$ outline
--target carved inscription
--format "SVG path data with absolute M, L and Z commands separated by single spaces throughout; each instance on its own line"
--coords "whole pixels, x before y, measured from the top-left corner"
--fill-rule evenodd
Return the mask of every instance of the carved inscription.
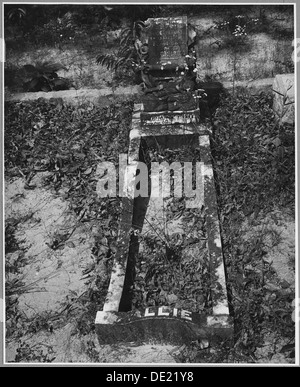
M 166 113 L 162 114 L 155 114 L 155 115 L 144 113 L 141 118 L 142 118 L 142 123 L 144 126 L 161 125 L 171 125 L 176 123 L 181 124 L 197 123 L 199 120 L 199 111 L 195 110 L 194 111 L 186 112 L 179 112 L 179 114 Z
M 148 32 L 149 34 L 149 64 L 153 65 L 158 64 L 171 63 L 175 63 L 178 65 L 184 65 L 185 61 L 185 56 L 187 53 L 187 17 L 176 17 L 174 18 L 165 18 L 149 19 L 150 25 Z

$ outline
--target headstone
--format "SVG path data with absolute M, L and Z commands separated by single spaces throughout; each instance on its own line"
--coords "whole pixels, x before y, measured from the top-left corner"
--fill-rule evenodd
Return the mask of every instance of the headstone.
M 187 55 L 188 48 L 187 41 L 188 43 L 187 30 L 187 19 L 186 15 L 181 17 L 159 18 L 155 18 L 147 19 L 150 25 L 147 29 L 147 33 L 149 37 L 148 43 L 149 55 L 148 63 L 151 65 L 157 65 L 161 66 L 168 65 L 174 65 L 176 66 L 185 65 L 185 55 Z
M 273 91 L 274 95 L 273 104 L 273 109 L 280 123 L 286 123 L 293 124 L 295 121 L 295 97 L 294 78 L 294 74 L 280 74 L 275 77 L 273 85 Z
M 187 16 L 180 17 L 158 18 L 151 18 L 146 21 L 143 31 L 143 39 L 147 48 L 147 55 L 143 57 L 144 62 L 144 66 L 142 70 L 142 76 L 146 89 L 142 100 L 145 112 L 182 112 L 195 111 L 198 107 L 198 101 L 193 92 L 194 91 L 196 75 L 194 73 L 196 57 L 193 55 L 189 55 L 189 43 Z

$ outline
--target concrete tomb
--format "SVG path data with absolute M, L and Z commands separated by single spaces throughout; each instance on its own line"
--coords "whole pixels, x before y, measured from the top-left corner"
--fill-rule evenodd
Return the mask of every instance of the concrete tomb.
M 123 177 L 126 182 L 122 199 L 122 212 L 119 226 L 118 249 L 115 255 L 110 284 L 103 310 L 97 312 L 95 323 L 100 344 L 120 341 L 151 340 L 174 343 L 185 343 L 199 339 L 207 340 L 211 343 L 220 339 L 232 340 L 233 326 L 229 312 L 224 264 L 218 216 L 214 176 L 212 165 L 209 134 L 212 129 L 206 124 L 200 123 L 196 92 L 192 86 L 195 63 L 187 63 L 191 42 L 189 38 L 188 25 L 186 16 L 177 18 L 149 19 L 141 35 L 141 40 L 137 46 L 143 56 L 145 81 L 145 97 L 141 104 L 136 104 L 133 112 L 128 155 L 128 164 Z M 197 182 L 194 197 L 182 197 L 184 204 L 180 213 L 175 219 L 169 219 L 165 212 L 168 204 L 174 205 L 169 191 L 166 196 L 153 194 L 159 191 L 160 182 L 153 179 L 154 169 L 152 162 L 149 172 L 149 197 L 137 196 L 137 182 L 140 181 L 141 162 L 147 167 L 155 154 L 160 163 L 167 160 L 162 155 L 167 153 L 173 155 L 181 149 L 190 149 L 194 151 L 197 167 L 193 175 Z M 146 240 L 163 241 L 164 233 L 168 233 L 168 237 L 182 241 L 189 228 L 189 238 L 172 250 L 167 242 L 164 250 L 170 272 L 177 264 L 179 258 L 183 271 L 190 266 L 194 269 L 188 275 L 190 279 L 176 277 L 181 287 L 186 292 L 167 292 L 160 281 L 164 277 L 164 273 L 159 277 L 158 261 L 161 257 L 156 254 L 154 245 L 152 252 L 145 254 L 147 247 Z M 201 221 L 194 222 L 190 228 L 189 218 L 191 211 L 203 215 L 205 222 L 205 231 L 199 228 Z M 147 264 L 143 259 L 150 260 L 154 269 L 151 274 L 150 265 L 145 275 L 140 266 Z M 147 276 L 152 290 L 137 286 L 137 281 L 147 282 Z M 173 187 L 174 191 L 182 184 L 180 179 Z M 181 295 L 190 292 L 186 299 Z M 208 278 L 207 283 L 203 279 L 203 275 Z M 189 81 L 191 87 L 186 87 Z

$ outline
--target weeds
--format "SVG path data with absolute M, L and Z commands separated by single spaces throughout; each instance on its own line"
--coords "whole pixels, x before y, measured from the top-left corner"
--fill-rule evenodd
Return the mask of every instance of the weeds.
M 294 190 L 295 184 L 294 167 L 294 127 L 290 125 L 281 126 L 277 124 L 272 109 L 272 97 L 267 94 L 251 95 L 245 92 L 234 97 L 229 96 L 224 100 L 215 115 L 215 135 L 213 143 L 213 157 L 217 180 L 219 207 L 221 219 L 224 252 L 228 275 L 228 284 L 231 294 L 231 306 L 234 314 L 235 326 L 235 347 L 231 355 L 237 357 L 241 354 L 255 360 L 255 350 L 263 344 L 266 330 L 276 331 L 279 336 L 294 338 L 294 324 L 291 318 L 293 293 L 280 288 L 274 293 L 269 291 L 268 284 L 276 281 L 276 275 L 264 257 L 268 249 L 264 242 L 269 232 L 267 229 L 261 230 L 259 235 L 245 241 L 243 225 L 246 219 L 258 222 L 274 209 L 290 207 L 294 211 Z M 278 235 L 272 235 L 274 244 L 279 244 Z
M 27 343 L 23 341 L 23 343 L 20 339 L 19 344 L 19 345 L 16 351 L 17 353 L 15 357 L 15 362 L 17 362 L 50 363 L 54 361 L 55 360 L 55 356 L 53 356 L 53 351 L 52 347 L 48 346 L 46 346 L 46 350 L 45 353 L 43 347 L 45 347 L 45 345 L 43 344 L 39 344 L 31 345 L 31 346 Z
M 229 97 L 217 111 L 215 118 L 214 151 L 214 162 L 217 173 L 219 187 L 222 187 L 223 193 L 220 197 L 220 200 L 226 199 L 226 205 L 222 205 L 224 218 L 233 211 L 236 217 L 256 211 L 256 215 L 262 210 L 273 209 L 275 205 L 284 206 L 288 203 L 293 203 L 294 191 L 294 126 L 287 124 L 282 127 L 276 123 L 275 117 L 272 107 L 272 96 L 263 93 L 253 96 L 241 93 L 235 97 Z M 228 203 L 229 196 L 232 204 Z M 226 175 L 226 181 L 222 178 Z M 222 171 L 218 168 L 222 167 Z
M 142 65 L 143 65 L 143 61 L 138 51 L 137 46 L 137 42 L 141 42 L 139 40 L 140 34 L 145 25 L 142 21 L 137 21 L 132 24 L 132 26 L 123 28 L 120 34 L 119 48 L 116 54 L 99 54 L 96 59 L 97 63 L 107 67 L 107 69 L 112 70 L 115 74 L 116 80 L 130 77 L 131 78 L 137 78 Z M 147 45 L 143 45 L 142 48 L 147 51 Z
M 42 171 L 48 172 L 43 181 L 44 188 L 53 190 L 69 202 L 69 208 L 77 218 L 76 225 L 67 232 L 56 230 L 49 238 L 48 248 L 55 252 L 70 242 L 70 237 L 81 224 L 91 228 L 97 227 L 97 236 L 90 252 L 94 260 L 93 266 L 83 268 L 82 278 L 88 290 L 82 295 L 73 295 L 67 299 L 60 306 L 63 311 L 47 315 L 48 321 L 56 321 L 57 313 L 66 316 L 77 324 L 77 330 L 84 335 L 92 330 L 96 311 L 103 306 L 109 282 L 110 268 L 116 248 L 116 242 L 120 200 L 112 198 L 99 198 L 96 192 L 96 181 L 95 174 L 98 163 L 103 160 L 118 163 L 120 153 L 126 152 L 132 107 L 132 101 L 117 102 L 104 108 L 97 108 L 90 104 L 77 107 L 65 105 L 60 100 L 48 102 L 40 100 L 34 102 L 20 103 L 8 103 L 5 107 L 5 174 L 7 181 L 19 176 L 29 181 L 34 175 Z M 18 225 L 28 219 L 24 217 L 20 219 L 12 219 L 6 223 L 6 274 L 6 317 L 8 338 L 48 328 L 44 324 L 42 316 L 35 316 L 34 321 L 40 321 L 37 325 L 19 309 L 18 298 L 20 294 L 36 291 L 39 282 L 27 284 L 20 271 L 26 262 L 14 233 Z
M 288 124 L 278 125 L 272 109 L 272 97 L 264 92 L 253 96 L 245 90 L 234 96 L 224 97 L 214 117 L 215 132 L 212 140 L 213 150 L 213 160 L 218 193 L 218 202 L 222 233 L 224 258 L 226 266 L 230 308 L 234 321 L 234 342 L 223 342 L 204 349 L 197 342 L 181 347 L 175 358 L 177 362 L 208 363 L 259 363 L 259 353 L 271 335 L 274 348 L 267 359 L 272 361 L 272 356 L 284 353 L 287 362 L 293 362 L 295 339 L 295 326 L 292 318 L 294 293 L 292 284 L 282 283 L 269 260 L 265 259 L 267 252 L 282 241 L 280 235 L 268 227 L 261 227 L 254 232 L 255 225 L 260 225 L 268 215 L 278 208 L 294 213 L 294 186 L 295 182 L 294 167 L 294 127 Z
M 227 19 L 220 22 L 216 22 L 214 28 L 217 30 L 222 31 L 223 37 L 222 39 L 218 41 L 218 45 L 222 48 L 231 48 L 234 52 L 238 51 L 242 51 L 249 48 L 248 45 L 248 35 L 253 24 L 256 24 L 258 19 L 250 19 L 245 16 L 241 15 L 235 15 L 237 16 L 232 16 Z

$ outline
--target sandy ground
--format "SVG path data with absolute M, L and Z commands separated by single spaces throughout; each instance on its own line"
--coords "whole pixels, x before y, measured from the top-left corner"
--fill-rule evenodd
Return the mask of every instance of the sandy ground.
M 76 329 L 76 320 L 73 316 L 69 322 L 62 312 L 67 306 L 76 306 L 76 300 L 88 289 L 82 278 L 82 271 L 93 260 L 90 253 L 93 242 L 93 235 L 88 229 L 76 228 L 73 233 L 61 249 L 54 250 L 49 247 L 53 241 L 55 236 L 62 235 L 73 230 L 76 225 L 76 219 L 68 209 L 68 203 L 49 190 L 42 187 L 42 178 L 41 173 L 30 182 L 36 185 L 35 190 L 25 190 L 23 178 L 19 178 L 6 184 L 5 195 L 5 213 L 6 219 L 20 219 L 15 231 L 15 236 L 21 247 L 26 249 L 25 257 L 27 261 L 20 274 L 7 274 L 14 277 L 22 278 L 27 290 L 19 296 L 19 309 L 26 315 L 26 319 L 33 321 L 38 320 L 41 315 L 48 316 L 49 327 L 53 327 L 52 331 L 45 329 L 37 332 L 24 335 L 22 341 L 29 344 L 31 348 L 42 350 L 46 353 L 55 357 L 54 363 L 88 363 L 92 362 L 103 363 L 166 363 L 175 362 L 170 352 L 176 350 L 175 346 L 152 344 L 139 345 L 135 343 L 100 346 L 96 337 L 91 333 L 81 337 Z M 6 362 L 14 361 L 17 351 L 18 341 L 9 336 L 6 343 Z M 18 251 L 9 255 L 10 262 L 18 258 Z M 8 320 L 5 328 L 9 329 L 10 325 Z
M 24 184 L 22 179 L 17 179 L 11 184 L 6 186 L 6 199 L 5 212 L 6 218 L 13 218 L 18 219 L 33 214 L 28 220 L 17 225 L 15 236 L 21 242 L 20 246 L 26 249 L 26 256 L 29 264 L 24 267 L 22 275 L 26 284 L 30 290 L 19 297 L 20 307 L 25 309 L 28 317 L 50 310 L 54 310 L 67 297 L 74 292 L 78 295 L 84 290 L 83 283 L 80 279 L 82 269 L 92 261 L 90 253 L 92 245 L 92 237 L 85 230 L 76 228 L 62 249 L 53 250 L 49 247 L 56 237 L 70 233 L 76 225 L 76 220 L 68 209 L 68 203 L 56 196 L 48 190 L 38 187 L 33 190 L 24 190 Z M 31 184 L 38 184 L 41 176 L 37 176 Z

